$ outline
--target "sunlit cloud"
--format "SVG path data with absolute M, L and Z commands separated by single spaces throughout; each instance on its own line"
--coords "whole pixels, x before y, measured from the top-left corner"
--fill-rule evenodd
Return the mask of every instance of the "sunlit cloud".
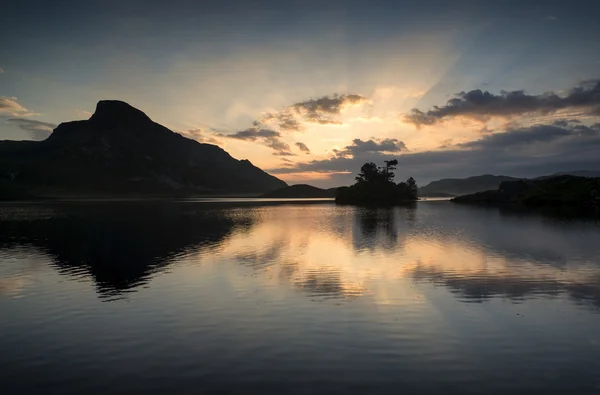
M 216 145 L 221 145 L 224 143 L 215 137 L 215 133 L 201 128 L 197 128 L 195 129 L 191 129 L 179 132 L 184 136 L 190 138 L 199 142 L 204 143 Z
M 17 102 L 17 97 L 5 97 L 0 97 L 0 116 L 20 117 L 38 115 L 38 114 L 30 111 L 26 108 Z

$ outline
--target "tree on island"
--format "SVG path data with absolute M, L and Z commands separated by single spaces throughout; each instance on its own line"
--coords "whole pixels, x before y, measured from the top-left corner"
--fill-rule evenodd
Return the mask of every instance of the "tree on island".
M 418 187 L 414 178 L 410 177 L 406 182 L 394 183 L 395 172 L 398 162 L 395 158 L 394 160 L 385 161 L 385 166 L 379 167 L 373 162 L 365 163 L 361 168 L 355 179 L 356 183 L 349 187 L 339 188 L 335 203 L 345 204 L 387 206 L 412 202 L 418 199 L 417 194 Z

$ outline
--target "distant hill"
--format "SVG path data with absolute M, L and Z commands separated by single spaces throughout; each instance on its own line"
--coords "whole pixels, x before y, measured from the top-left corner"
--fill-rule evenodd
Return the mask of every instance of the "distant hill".
M 0 198 L 46 197 L 50 196 L 139 195 L 148 194 L 183 195 L 229 193 L 261 193 L 288 186 L 285 182 L 263 171 L 246 160 L 236 160 L 222 149 L 214 145 L 200 143 L 182 136 L 153 121 L 141 111 L 122 101 L 99 101 L 95 112 L 89 120 L 61 123 L 46 140 L 38 142 L 26 141 L 0 141 Z
M 335 198 L 337 193 L 338 188 L 323 189 L 305 184 L 297 184 L 272 191 L 261 195 L 262 198 Z
M 448 197 L 466 195 L 484 191 L 497 189 L 502 182 L 523 180 L 526 178 L 519 178 L 507 176 L 485 175 L 481 175 L 460 179 L 455 179 L 451 178 L 434 181 L 423 187 L 419 188 L 419 197 Z M 533 178 L 535 180 L 547 179 L 564 175 L 569 175 L 583 177 L 600 177 L 600 171 L 580 170 L 572 171 L 556 173 L 549 175 Z
M 515 181 L 520 179 L 507 176 L 497 176 L 488 174 L 461 179 L 455 179 L 451 178 L 434 181 L 418 189 L 418 195 L 421 197 L 429 197 L 456 196 L 470 194 L 486 190 L 497 189 L 501 182 L 508 181 Z
M 569 206 L 576 208 L 591 208 L 600 209 L 600 178 L 591 178 L 566 175 L 532 180 L 523 180 L 501 183 L 499 188 L 454 198 L 451 200 L 458 203 L 485 204 L 518 204 L 530 207 Z
M 539 179 L 543 179 L 555 177 L 565 175 L 569 175 L 581 177 L 590 177 L 595 178 L 600 177 L 600 171 L 584 170 L 576 170 L 578 171 L 561 172 L 535 178 L 536 180 Z

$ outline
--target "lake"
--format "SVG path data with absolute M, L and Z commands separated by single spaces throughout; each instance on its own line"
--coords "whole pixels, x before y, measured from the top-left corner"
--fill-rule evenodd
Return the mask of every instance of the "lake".
M 464 206 L 445 201 L 422 201 L 409 208 L 369 209 L 336 206 L 330 201 L 259 201 L 248 199 L 176 201 L 5 203 L 0 206 L 0 384 L 2 394 L 187 394 L 191 393 L 330 394 L 414 393 L 433 394 L 600 394 L 600 224 L 594 220 L 547 216 L 500 209 Z

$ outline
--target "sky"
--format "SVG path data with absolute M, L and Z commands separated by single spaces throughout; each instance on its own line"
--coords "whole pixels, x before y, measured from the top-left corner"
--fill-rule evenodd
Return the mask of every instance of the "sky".
M 397 180 L 414 177 L 420 185 L 442 178 L 492 174 L 530 177 L 571 170 L 600 170 L 600 3 L 592 1 L 328 1 L 107 1 L 4 1 L 0 7 L 0 140 L 44 140 L 60 122 L 89 118 L 99 100 L 122 99 L 174 131 L 204 143 L 219 145 L 237 159 L 245 159 L 291 184 L 306 183 L 322 187 L 349 185 L 362 164 L 398 158 Z

